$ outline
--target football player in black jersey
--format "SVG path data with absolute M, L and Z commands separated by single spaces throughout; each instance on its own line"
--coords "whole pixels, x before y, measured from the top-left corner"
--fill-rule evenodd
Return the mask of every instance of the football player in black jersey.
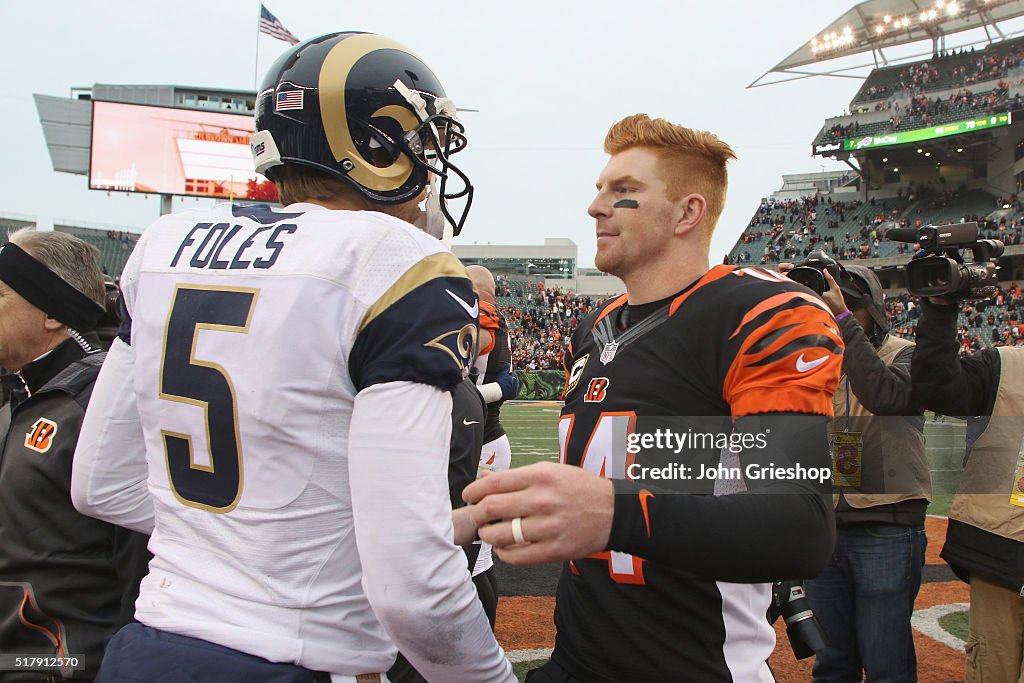
M 500 420 L 500 409 L 505 400 L 514 398 L 518 392 L 519 382 L 512 369 L 512 351 L 508 325 L 503 314 L 498 311 L 494 277 L 487 268 L 475 264 L 465 267 L 479 295 L 480 319 L 479 353 L 474 367 L 480 372 L 477 380 L 480 392 L 486 402 L 486 415 L 484 425 L 484 439 L 478 461 L 478 474 L 508 470 L 511 465 L 511 447 L 506 431 Z M 492 548 L 487 542 L 479 541 L 473 545 L 478 550 L 471 565 L 471 574 L 492 626 L 495 624 L 498 599 L 498 588 L 496 574 L 493 567 Z
M 709 239 L 724 205 L 731 148 L 714 135 L 636 114 L 613 125 L 604 143 L 611 158 L 597 180 L 597 195 L 588 211 L 596 222 L 598 268 L 623 279 L 628 293 L 607 302 L 581 322 L 572 337 L 566 357 L 565 404 L 559 424 L 560 464 L 544 463 L 493 474 L 465 490 L 481 535 L 512 565 L 565 560 L 557 592 L 556 643 L 551 662 L 531 675 L 531 681 L 593 681 L 613 683 L 642 680 L 772 681 L 766 661 L 774 646 L 774 632 L 765 619 L 772 580 L 815 576 L 827 562 L 834 538 L 826 425 L 841 368 L 843 341 L 829 309 L 808 290 L 775 273 L 753 268 L 709 267 Z

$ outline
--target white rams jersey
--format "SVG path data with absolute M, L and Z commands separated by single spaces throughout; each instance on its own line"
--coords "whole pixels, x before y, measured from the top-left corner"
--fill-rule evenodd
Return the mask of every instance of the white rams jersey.
M 387 670 L 396 651 L 365 598 L 353 528 L 347 444 L 354 397 L 361 390 L 378 383 L 411 381 L 449 389 L 463 378 L 476 338 L 477 299 L 462 267 L 443 244 L 395 218 L 375 212 L 334 211 L 302 203 L 280 210 L 224 205 L 165 216 L 146 230 L 126 267 L 121 282 L 127 315 L 120 336 L 134 350 L 134 386 L 145 440 L 149 489 L 156 507 L 150 573 L 142 583 L 135 616 L 146 625 L 224 645 L 274 661 L 293 661 L 314 670 L 354 675 Z

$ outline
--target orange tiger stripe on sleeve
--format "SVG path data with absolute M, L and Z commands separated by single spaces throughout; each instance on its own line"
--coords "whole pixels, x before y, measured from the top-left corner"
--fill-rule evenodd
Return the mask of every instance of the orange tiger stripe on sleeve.
M 834 319 L 823 303 L 811 296 L 800 292 L 787 292 L 769 298 L 748 312 L 730 338 L 740 343 L 723 384 L 723 398 L 729 403 L 733 417 L 766 412 L 793 412 L 832 415 L 831 398 L 837 388 L 842 365 L 843 341 Z

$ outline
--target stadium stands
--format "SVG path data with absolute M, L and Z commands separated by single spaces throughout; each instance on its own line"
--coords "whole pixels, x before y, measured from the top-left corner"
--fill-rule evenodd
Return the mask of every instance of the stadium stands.
M 1016 195 L 1005 198 L 994 196 L 980 189 L 939 190 L 931 186 L 920 186 L 893 198 L 858 201 L 837 201 L 825 195 L 794 200 L 763 200 L 727 258 L 732 263 L 774 264 L 783 261 L 798 262 L 812 249 L 819 248 L 842 260 L 879 258 L 910 253 L 913 246 L 881 239 L 885 229 L 898 225 L 913 226 L 968 221 L 979 222 L 982 236 L 1003 241 L 1007 245 L 1021 244 L 1024 230 L 1024 206 Z M 1024 345 L 1024 294 L 1016 282 L 1004 283 L 991 300 L 965 303 L 960 315 L 961 350 L 966 353 L 997 345 Z M 917 317 L 917 299 L 904 292 L 893 292 L 887 300 L 894 333 L 913 340 Z
M 978 221 L 985 236 L 1001 240 L 1008 245 L 1021 244 L 1024 216 L 1016 194 L 1006 198 L 996 197 L 981 189 L 945 188 L 937 184 L 910 186 L 895 197 L 862 201 L 836 200 L 825 194 L 797 200 L 762 200 L 743 233 L 726 258 L 729 263 L 763 265 L 801 260 L 811 249 L 822 249 L 840 260 L 880 258 L 910 254 L 911 245 L 883 240 L 887 228 L 899 226 L 906 227 L 966 221 Z
M 979 93 L 974 93 L 965 87 L 945 97 L 914 96 L 903 107 L 897 102 L 893 108 L 893 114 L 886 120 L 862 123 L 855 121 L 844 124 L 838 123 L 823 131 L 815 140 L 815 145 L 862 136 L 871 136 L 893 131 L 935 126 L 962 120 L 977 118 L 1022 107 L 1021 94 L 1009 97 L 1009 85 L 1001 80 L 996 87 Z
M 964 303 L 959 314 L 959 335 L 962 353 L 971 353 L 988 347 L 1011 345 L 1017 346 L 1024 345 L 1024 293 L 1015 281 L 999 288 L 995 296 L 988 300 Z M 887 308 L 893 321 L 893 331 L 901 337 L 913 339 L 919 313 L 917 309 L 918 299 L 902 292 L 887 298 Z
M 20 229 L 28 227 L 33 227 L 37 224 L 34 216 L 7 214 L 0 216 L 0 235 L 2 235 L 1 241 L 5 241 L 8 235 Z
M 138 234 L 112 229 L 107 230 L 70 225 L 63 225 L 59 224 L 54 226 L 55 230 L 76 236 L 97 247 L 100 252 L 100 265 L 103 272 L 116 280 L 120 275 L 127 260 L 139 239 Z
M 1019 65 L 1024 56 L 1024 39 L 1016 39 L 995 44 L 983 50 L 972 50 L 955 51 L 935 56 L 931 59 L 917 63 L 873 70 L 853 100 L 853 106 L 885 99 L 901 94 L 908 95 L 967 86 L 980 82 L 1005 77 L 1010 69 Z
M 563 288 L 545 288 L 543 284 L 500 275 L 496 276 L 496 291 L 499 308 L 509 322 L 513 349 L 513 362 L 517 370 L 561 370 L 565 347 L 572 331 L 581 318 L 599 304 L 601 300 L 586 296 L 579 296 Z

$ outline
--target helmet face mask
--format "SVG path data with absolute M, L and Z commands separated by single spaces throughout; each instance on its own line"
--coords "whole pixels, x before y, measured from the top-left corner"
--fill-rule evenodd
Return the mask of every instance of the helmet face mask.
M 472 202 L 473 187 L 465 173 L 450 161 L 451 155 L 463 150 L 467 144 L 464 126 L 455 116 L 455 108 L 451 100 L 445 98 L 434 103 L 440 112 L 429 116 L 416 130 L 406 132 L 403 138 L 404 150 L 417 166 L 421 166 L 439 179 L 439 186 L 430 190 L 436 194 L 440 212 L 452 227 L 453 235 L 459 236 Z M 452 212 L 449 202 L 463 200 L 461 210 Z
M 420 200 L 433 175 L 438 178 L 441 212 L 459 234 L 471 204 L 473 189 L 468 177 L 449 158 L 466 147 L 464 128 L 457 119 L 455 107 L 432 72 L 416 55 L 388 38 L 366 33 L 336 33 L 303 42 L 281 56 L 270 70 L 257 97 L 256 130 L 251 143 L 257 171 L 274 179 L 274 168 L 282 163 L 307 166 L 348 182 L 372 203 L 390 205 Z M 464 204 L 458 212 L 448 207 L 448 201 L 462 200 Z

